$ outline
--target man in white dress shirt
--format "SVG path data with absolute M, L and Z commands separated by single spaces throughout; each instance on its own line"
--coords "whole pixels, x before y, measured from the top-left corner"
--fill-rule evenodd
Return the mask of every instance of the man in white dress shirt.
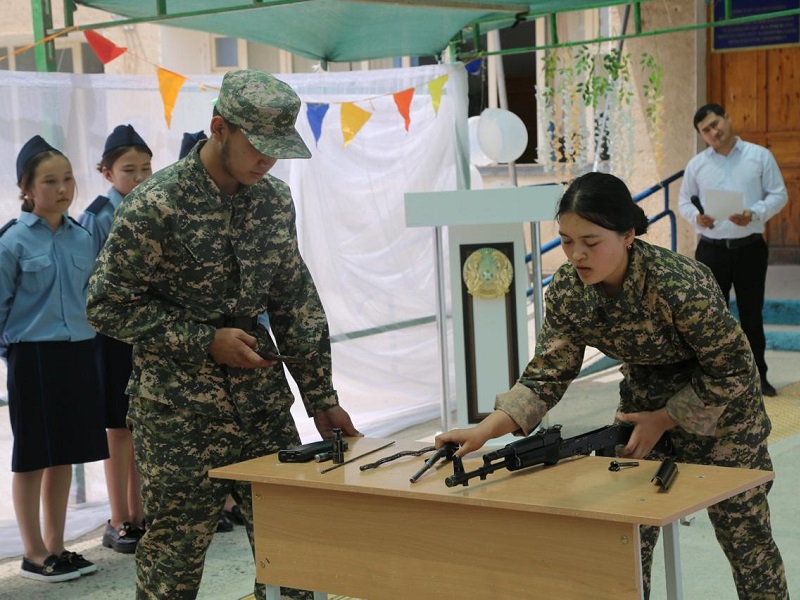
M 710 267 L 727 301 L 733 286 L 742 327 L 750 343 L 761 378 L 762 391 L 765 396 L 776 396 L 776 390 L 767 380 L 767 367 L 764 356 L 766 347 L 762 315 L 768 259 L 768 247 L 763 237 L 766 222 L 780 211 L 787 203 L 787 191 L 777 163 L 771 152 L 764 147 L 744 141 L 735 135 L 728 116 L 719 104 L 707 104 L 698 109 L 694 117 L 694 126 L 708 146 L 690 160 L 686 167 L 679 197 L 679 211 L 695 228 L 700 237 L 694 258 Z M 743 197 L 743 210 L 723 220 L 716 220 L 701 210 L 708 190 L 727 190 L 741 193 Z

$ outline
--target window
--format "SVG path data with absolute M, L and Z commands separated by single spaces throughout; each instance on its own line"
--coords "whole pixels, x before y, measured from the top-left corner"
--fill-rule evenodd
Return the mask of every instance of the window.
M 102 63 L 87 43 L 72 43 L 68 42 L 55 47 L 55 58 L 56 72 L 81 73 L 104 73 L 104 68 Z M 8 52 L 8 58 L 0 62 L 0 69 L 19 71 L 37 71 L 35 52 L 32 48 L 15 55 L 11 55 L 22 47 L 6 48 L 0 47 L 0 56 Z
M 216 71 L 224 71 L 239 68 L 247 68 L 247 56 L 246 41 L 235 38 L 220 36 L 212 36 L 212 50 L 213 54 L 212 59 L 212 69 Z
M 15 65 L 14 70 L 19 71 L 36 71 L 35 54 L 33 48 L 14 55 L 15 61 Z M 14 52 L 19 51 L 21 47 L 14 47 Z
M 80 48 L 82 67 L 82 73 L 104 73 L 105 71 L 104 66 L 88 43 L 81 43 Z

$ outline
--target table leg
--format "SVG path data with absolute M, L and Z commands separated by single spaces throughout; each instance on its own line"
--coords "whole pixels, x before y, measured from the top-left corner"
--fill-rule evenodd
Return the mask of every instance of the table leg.
M 682 577 L 680 557 L 679 538 L 679 522 L 675 521 L 663 527 L 663 534 L 665 561 L 667 596 L 667 600 L 683 600 Z

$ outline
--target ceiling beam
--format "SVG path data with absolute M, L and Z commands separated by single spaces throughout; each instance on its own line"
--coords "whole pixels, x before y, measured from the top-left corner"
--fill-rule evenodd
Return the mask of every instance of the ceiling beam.
M 401 6 L 405 5 L 415 8 L 425 8 L 451 10 L 463 10 L 493 12 L 506 12 L 514 14 L 525 14 L 529 12 L 530 6 L 526 4 L 503 4 L 488 2 L 483 2 L 477 3 L 466 0 L 462 1 L 456 0 L 345 0 L 350 2 L 372 4 L 390 4 L 393 6 Z
M 721 21 L 712 21 L 649 31 L 641 31 L 641 17 L 635 33 L 612 36 L 605 36 L 587 40 L 568 41 L 562 42 L 556 38 L 552 43 L 528 47 L 504 49 L 496 51 L 471 51 L 456 55 L 461 60 L 466 62 L 482 56 L 519 54 L 559 48 L 598 44 L 605 42 L 618 41 L 675 33 L 712 28 L 724 25 L 732 25 L 749 23 L 783 17 L 800 15 L 800 7 L 786 10 L 751 15 L 743 17 L 732 18 Z M 553 15 L 549 15 L 550 23 L 554 22 Z M 551 31 L 551 35 L 557 35 L 557 31 Z

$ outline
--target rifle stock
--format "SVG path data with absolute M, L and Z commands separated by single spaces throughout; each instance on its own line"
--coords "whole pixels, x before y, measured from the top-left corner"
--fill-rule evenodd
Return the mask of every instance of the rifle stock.
M 483 465 L 473 471 L 465 472 L 462 461 L 459 457 L 453 457 L 454 474 L 444 480 L 448 488 L 458 485 L 467 486 L 470 479 L 477 477 L 484 481 L 489 474 L 504 468 L 510 471 L 514 471 L 537 465 L 553 465 L 565 458 L 594 453 L 599 456 L 614 456 L 616 445 L 626 444 L 630 437 L 633 426 L 625 424 L 618 423 L 599 428 L 567 439 L 561 438 L 561 424 L 536 431 L 526 438 L 510 443 L 499 449 L 483 455 Z

